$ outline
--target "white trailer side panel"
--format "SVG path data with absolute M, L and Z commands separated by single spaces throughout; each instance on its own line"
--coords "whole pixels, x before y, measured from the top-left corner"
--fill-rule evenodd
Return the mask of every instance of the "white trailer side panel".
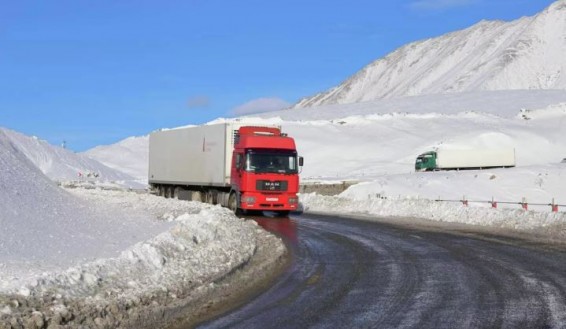
M 437 152 L 437 168 L 441 169 L 458 168 L 472 168 L 495 167 L 511 167 L 515 166 L 515 149 L 491 149 L 459 150 L 439 149 Z
M 242 124 L 227 123 L 175 129 L 155 132 L 150 134 L 149 145 L 149 183 L 163 183 L 189 185 L 216 186 L 230 186 L 230 172 L 233 147 L 233 131 L 238 129 Z

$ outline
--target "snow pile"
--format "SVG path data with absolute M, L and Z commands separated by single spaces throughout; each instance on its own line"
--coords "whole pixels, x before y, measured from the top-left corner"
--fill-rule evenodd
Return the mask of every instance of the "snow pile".
M 30 137 L 8 129 L 0 128 L 6 138 L 37 167 L 46 175 L 53 180 L 58 181 L 74 181 L 78 180 L 89 181 L 107 181 L 128 182 L 134 180 L 131 176 L 112 169 L 84 155 L 78 154 L 64 148 L 52 145 L 35 137 Z
M 0 131 L 0 264 L 0 278 L 0 291 L 5 290 L 45 271 L 64 268 L 88 260 L 104 257 L 115 257 L 124 249 L 138 242 L 151 237 L 167 229 L 168 225 L 154 221 L 150 216 L 123 212 L 117 207 L 96 207 L 68 193 L 60 188 L 37 169 L 19 149 L 15 147 L 6 134 Z
M 83 153 L 85 155 L 100 162 L 109 167 L 127 174 L 134 177 L 138 180 L 147 183 L 148 163 L 149 150 L 148 149 L 148 142 L 149 136 L 130 137 L 119 142 L 111 145 L 98 146 Z
M 255 222 L 238 219 L 228 210 L 221 207 L 162 198 L 133 192 L 75 189 L 70 193 L 95 207 L 120 208 L 123 212 L 142 214 L 161 220 L 162 232 L 128 247 L 113 257 L 93 259 L 73 266 L 39 272 L 27 276 L 26 281 L 21 278 L 11 280 L 0 289 L 0 309 L 3 313 L 0 317 L 0 321 L 33 321 L 32 310 L 40 310 L 40 316 L 51 324 L 61 324 L 73 326 L 86 325 L 90 327 L 151 327 L 152 323 L 144 323 L 144 318 L 155 312 L 160 313 L 176 303 L 188 303 L 214 289 L 214 284 L 248 262 L 258 249 L 258 238 L 269 239 L 269 253 L 275 260 L 285 253 L 285 248 L 282 242 L 259 228 Z M 149 230 L 141 218 L 139 223 L 128 223 L 127 228 Z M 67 237 L 68 241 L 81 241 L 81 237 Z M 37 264 L 31 262 L 26 264 L 27 269 L 33 269 Z M 2 268 L 5 272 L 14 264 L 6 264 Z M 106 218 L 119 223 L 120 218 Z M 104 233 L 112 236 L 112 229 Z M 1 278 L 6 278 L 6 273 L 0 273 Z
M 551 165 L 522 167 L 513 169 L 498 169 L 463 171 L 424 172 L 381 176 L 372 181 L 360 183 L 345 191 L 341 196 L 358 200 L 364 200 L 376 196 L 383 198 L 394 199 L 404 198 L 415 199 L 444 200 L 460 200 L 465 199 L 472 202 L 472 206 L 491 206 L 489 200 L 499 201 L 498 207 L 521 208 L 518 204 L 524 200 L 531 204 L 544 204 L 544 206 L 529 206 L 530 209 L 548 212 L 552 209 L 547 205 L 551 203 L 566 205 L 566 194 L 564 190 L 566 183 L 566 164 L 560 163 Z M 514 204 L 506 204 L 501 202 L 514 202 Z
M 517 231 L 543 237 L 547 239 L 562 240 L 566 237 L 566 213 L 526 211 L 521 209 L 494 209 L 478 207 L 465 207 L 461 204 L 446 203 L 423 199 L 383 199 L 375 195 L 365 195 L 357 194 L 355 198 L 340 196 L 322 196 L 312 193 L 301 195 L 301 201 L 305 211 L 339 214 L 350 214 L 365 215 L 369 219 L 373 217 L 396 217 L 400 219 L 417 218 L 440 222 L 465 224 L 500 229 L 507 231 Z M 356 192 L 349 192 L 344 195 L 351 195 Z
M 533 17 L 525 17 L 511 22 L 493 21 L 482 21 L 467 29 L 451 33 L 435 38 L 411 43 L 370 64 L 340 85 L 322 93 L 301 100 L 294 108 L 318 106 L 329 104 L 345 104 L 393 97 L 486 90 L 566 89 L 566 24 L 566 0 L 558 0 L 545 10 Z
M 175 225 L 171 229 L 148 240 L 136 244 L 121 253 L 118 257 L 82 265 L 78 272 L 88 273 L 100 283 L 95 287 L 89 286 L 89 282 L 76 283 L 66 274 L 61 282 L 57 277 L 45 281 L 52 292 L 55 285 L 59 293 L 83 295 L 88 290 L 87 294 L 96 298 L 106 298 L 105 293 L 100 286 L 105 285 L 115 294 L 119 291 L 122 296 L 132 295 L 139 289 L 156 290 L 163 288 L 174 289 L 177 283 L 186 282 L 195 287 L 207 281 L 214 281 L 246 262 L 253 256 L 256 247 L 255 236 L 259 228 L 251 222 L 246 222 L 236 218 L 228 209 L 194 202 L 186 202 L 149 195 L 114 191 L 89 190 L 77 189 L 72 192 L 101 206 L 112 204 L 116 205 L 127 211 L 137 211 L 142 210 L 157 218 L 170 222 Z M 121 274 L 136 272 L 135 277 Z

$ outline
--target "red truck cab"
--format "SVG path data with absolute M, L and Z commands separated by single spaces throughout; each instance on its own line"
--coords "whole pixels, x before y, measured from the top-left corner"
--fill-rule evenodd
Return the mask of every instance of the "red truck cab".
M 302 157 L 298 157 L 294 139 L 282 133 L 278 127 L 259 127 L 245 126 L 239 128 L 235 138 L 231 169 L 231 190 L 228 203 L 229 207 L 236 212 L 263 211 L 272 211 L 282 216 L 298 209 L 299 173 L 299 168 L 303 163 Z

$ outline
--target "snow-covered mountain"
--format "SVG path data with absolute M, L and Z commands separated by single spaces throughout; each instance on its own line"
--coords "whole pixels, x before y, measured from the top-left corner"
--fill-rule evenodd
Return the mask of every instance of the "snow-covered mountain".
M 147 180 L 148 164 L 148 144 L 149 136 L 130 137 L 111 145 L 98 146 L 85 152 L 85 155 L 98 161 L 109 167 L 127 174 L 134 177 L 139 180 Z
M 124 173 L 112 169 L 93 159 L 81 154 L 77 154 L 64 148 L 52 145 L 43 140 L 25 135 L 5 128 L 0 128 L 0 130 L 3 134 L 18 151 L 25 155 L 37 168 L 52 180 L 59 181 L 79 180 L 118 181 L 132 181 L 135 179 Z
M 413 42 L 370 64 L 338 86 L 327 91 L 301 100 L 292 108 L 310 107 L 331 104 L 345 104 L 404 96 L 489 90 L 546 89 L 566 89 L 566 0 L 559 0 L 534 17 L 525 17 L 511 22 L 495 21 L 482 21 L 466 29 L 423 41 Z

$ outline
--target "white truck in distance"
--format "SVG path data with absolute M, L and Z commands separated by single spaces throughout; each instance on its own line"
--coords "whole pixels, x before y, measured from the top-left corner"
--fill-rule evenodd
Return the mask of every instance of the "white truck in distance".
M 421 154 L 417 157 L 415 164 L 415 171 L 421 171 L 450 170 L 480 169 L 495 168 L 502 168 L 515 167 L 516 163 L 515 154 L 515 150 L 511 148 L 507 149 L 470 149 L 466 150 L 460 149 L 439 149 Z

